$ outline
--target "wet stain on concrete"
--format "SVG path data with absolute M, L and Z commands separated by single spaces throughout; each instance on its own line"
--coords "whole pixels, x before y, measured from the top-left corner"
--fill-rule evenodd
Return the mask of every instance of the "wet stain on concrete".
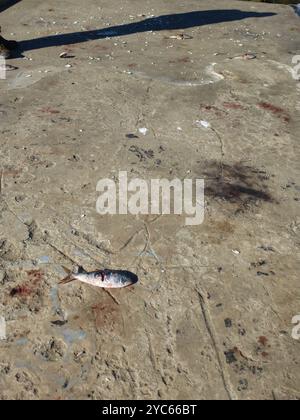
M 102 331 L 103 329 L 110 330 L 114 330 L 115 325 L 120 323 L 121 319 L 121 315 L 116 304 L 115 303 L 105 302 L 106 303 L 101 303 L 93 305 L 91 309 L 92 309 L 94 317 L 96 327 L 97 331 Z
M 205 190 L 206 196 L 226 202 L 240 205 L 241 208 L 237 211 L 246 210 L 251 203 L 254 204 L 258 202 L 275 202 L 274 198 L 272 197 L 267 184 L 270 178 L 266 171 L 249 166 L 242 163 L 226 164 L 221 162 L 213 161 L 206 163 L 206 167 L 202 173 L 206 185 Z

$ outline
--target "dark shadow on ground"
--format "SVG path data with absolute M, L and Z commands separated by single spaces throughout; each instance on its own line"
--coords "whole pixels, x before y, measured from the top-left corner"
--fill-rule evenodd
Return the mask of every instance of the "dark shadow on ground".
M 179 30 L 196 27 L 200 27 L 204 25 L 210 25 L 227 22 L 237 21 L 250 18 L 262 18 L 274 16 L 277 13 L 267 13 L 251 12 L 231 9 L 225 10 L 194 11 L 189 13 L 166 15 L 148 19 L 138 22 L 96 30 L 48 36 L 19 42 L 19 53 L 23 52 L 33 50 L 57 46 L 71 45 L 86 42 L 92 40 L 97 40 L 109 37 L 123 36 L 151 31 L 175 30 Z
M 0 0 L 0 13 L 11 7 L 16 4 L 20 2 L 22 0 Z

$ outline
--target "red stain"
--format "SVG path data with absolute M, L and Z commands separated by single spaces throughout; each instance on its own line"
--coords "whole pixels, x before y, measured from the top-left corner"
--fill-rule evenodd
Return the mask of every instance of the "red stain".
M 39 110 L 39 111 L 43 113 L 54 114 L 58 114 L 61 112 L 55 109 L 53 109 L 49 107 L 46 107 Z
M 26 297 L 32 294 L 32 289 L 25 285 L 21 285 L 21 286 L 16 287 L 11 290 L 10 295 L 11 296 L 13 297 L 19 295 L 17 296 Z
M 11 290 L 10 295 L 12 297 L 18 296 L 24 298 L 36 293 L 39 286 L 39 284 L 43 278 L 44 274 L 41 270 L 31 270 L 26 272 L 29 278 L 29 280 Z
M 265 347 L 266 347 L 268 343 L 268 339 L 264 336 L 260 336 L 258 340 L 259 344 L 260 344 Z
M 190 57 L 181 57 L 183 58 L 179 58 L 175 60 L 170 60 L 169 62 L 170 64 L 185 63 L 190 63 L 191 61 Z
M 239 103 L 231 102 L 224 102 L 223 105 L 225 108 L 235 110 L 245 110 L 245 107 Z
M 260 102 L 258 105 L 260 108 L 270 112 L 279 118 L 284 118 L 282 119 L 286 122 L 290 122 L 290 117 L 286 111 L 282 108 L 271 104 L 266 102 Z

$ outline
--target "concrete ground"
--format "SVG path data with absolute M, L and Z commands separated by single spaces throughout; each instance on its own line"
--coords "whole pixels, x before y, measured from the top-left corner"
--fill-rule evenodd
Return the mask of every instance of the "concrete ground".
M 20 54 L 8 62 L 7 80 L 0 80 L 1 155 L 0 160 L 1 189 L 0 202 L 0 315 L 7 331 L 0 341 L 0 398 L 35 399 L 300 399 L 299 341 L 291 320 L 300 313 L 299 266 L 300 223 L 299 209 L 300 191 L 299 171 L 300 97 L 297 81 L 293 77 L 293 57 L 300 53 L 300 20 L 289 6 L 237 1 L 180 0 L 86 0 L 44 1 L 24 0 L 0 14 L 3 35 L 20 41 Z M 97 181 L 103 178 L 116 178 L 120 169 L 145 180 L 156 178 L 204 178 L 206 183 L 205 222 L 199 226 L 185 226 L 185 216 L 101 216 L 96 213 Z M 141 280 L 134 288 L 106 292 L 77 282 L 62 286 L 57 285 L 64 275 L 63 266 L 70 268 L 77 264 L 91 270 L 106 267 L 132 270 Z M 147 127 L 146 136 L 139 131 Z M 68 58 L 59 57 L 65 51 Z

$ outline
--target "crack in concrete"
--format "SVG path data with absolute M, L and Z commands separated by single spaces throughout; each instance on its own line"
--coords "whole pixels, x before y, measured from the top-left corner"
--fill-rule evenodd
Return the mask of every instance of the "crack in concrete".
M 230 400 L 236 400 L 238 399 L 235 393 L 232 388 L 232 386 L 224 365 L 222 361 L 222 357 L 218 347 L 216 334 L 214 328 L 209 311 L 207 307 L 203 293 L 196 289 L 199 299 L 202 313 L 206 328 L 211 339 L 213 346 L 215 350 L 216 356 L 218 363 L 224 388 Z

